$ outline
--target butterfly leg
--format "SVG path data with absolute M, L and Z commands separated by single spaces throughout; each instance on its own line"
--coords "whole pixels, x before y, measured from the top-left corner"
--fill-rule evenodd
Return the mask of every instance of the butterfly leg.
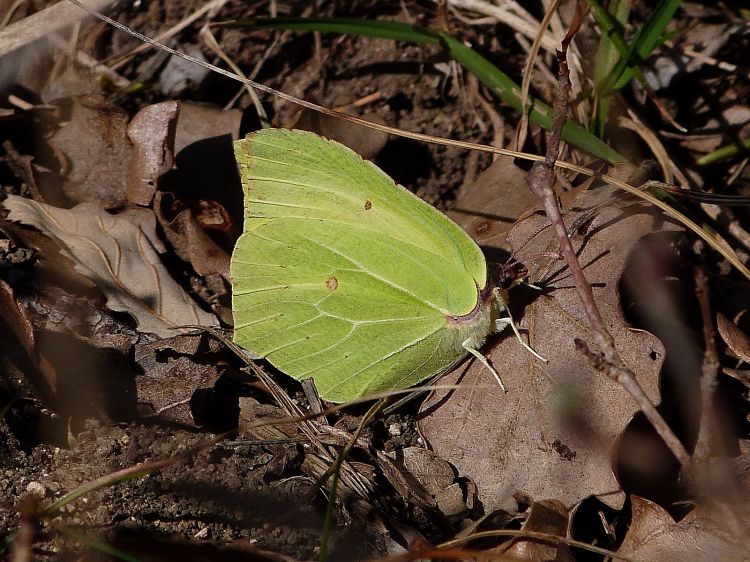
M 496 327 L 496 331 L 499 332 L 503 331 L 507 325 L 511 327 L 516 337 L 523 347 L 529 351 L 535 357 L 546 363 L 548 361 L 525 342 L 520 333 L 508 310 L 504 310 L 508 314 L 508 318 L 499 318 L 495 320 Z
M 496 371 L 490 364 L 486 357 L 470 345 L 471 340 L 467 339 L 462 345 L 466 351 L 470 353 L 486 367 L 493 375 L 503 391 L 507 393 L 507 391 L 499 375 Z

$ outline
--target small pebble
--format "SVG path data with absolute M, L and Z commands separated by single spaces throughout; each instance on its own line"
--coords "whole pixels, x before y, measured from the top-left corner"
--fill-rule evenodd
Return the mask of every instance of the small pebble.
M 209 527 L 204 527 L 194 535 L 194 538 L 200 540 L 208 538 L 209 534 Z
M 402 431 L 401 432 L 401 427 L 399 423 L 392 423 L 391 425 L 390 423 L 388 430 L 390 435 L 394 437 L 399 436 L 401 435 Z
M 45 486 L 39 482 L 35 481 L 31 481 L 26 487 L 26 492 L 41 498 L 45 497 L 46 493 Z

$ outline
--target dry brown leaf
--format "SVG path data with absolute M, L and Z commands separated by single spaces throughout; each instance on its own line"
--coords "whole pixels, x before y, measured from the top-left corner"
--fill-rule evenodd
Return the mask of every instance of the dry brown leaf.
M 162 419 L 189 425 L 194 423 L 190 401 L 196 390 L 212 388 L 221 373 L 215 359 L 200 359 L 209 353 L 218 351 L 220 347 L 216 339 L 206 337 L 206 334 L 183 334 L 151 342 L 136 344 L 134 358 L 144 371 L 143 376 L 136 377 L 135 381 L 138 397 L 138 402 L 142 415 L 158 415 Z M 144 406 L 148 409 L 148 414 L 144 410 Z
M 101 96 L 83 96 L 72 101 L 69 119 L 49 141 L 58 150 L 61 159 L 68 160 L 61 165 L 69 170 L 64 176 L 64 194 L 71 204 L 86 202 L 97 203 L 108 209 L 122 206 L 126 189 L 126 180 L 132 152 L 132 148 L 126 136 L 127 114 L 122 110 L 110 104 Z M 45 199 L 49 202 L 56 202 L 55 197 Z
M 661 562 L 684 561 L 750 560 L 750 550 L 747 540 L 748 532 L 747 513 L 744 514 L 744 522 L 740 520 L 727 520 L 728 510 L 717 511 L 699 507 L 679 522 L 675 522 L 669 514 L 658 505 L 635 495 L 632 499 L 632 524 L 617 554 L 629 559 L 646 560 L 657 560 Z
M 456 477 L 455 471 L 448 463 L 433 452 L 422 447 L 408 447 L 401 450 L 399 453 L 402 457 L 402 461 L 404 468 L 412 474 L 431 495 L 436 496 L 443 490 L 452 484 Z
M 239 138 L 240 126 L 243 112 L 238 109 L 222 110 L 214 106 L 189 102 L 182 100 L 180 104 L 180 108 L 175 137 L 175 154 L 190 144 L 214 137 L 228 135 L 234 140 Z
M 157 218 L 164 229 L 165 235 L 180 258 L 190 263 L 198 274 L 204 277 L 214 274 L 219 274 L 228 282 L 230 282 L 229 268 L 230 256 L 224 249 L 220 247 L 199 223 L 193 210 L 189 208 L 184 208 L 175 214 L 171 207 L 176 206 L 174 195 L 170 193 L 160 192 L 156 194 L 155 207 Z
M 176 101 L 168 101 L 145 107 L 134 116 L 127 128 L 127 134 L 133 145 L 134 149 L 128 177 L 127 201 L 132 204 L 148 206 L 154 197 L 158 178 L 173 167 L 174 159 L 175 128 L 180 106 Z
M 175 201 L 173 193 L 157 191 L 154 202 L 154 209 L 165 236 L 178 256 L 192 265 L 193 269 L 202 277 L 208 292 L 204 299 L 225 325 L 233 325 L 229 288 L 231 284 L 229 271 L 230 255 L 215 240 L 199 222 L 199 218 L 212 218 L 210 213 L 196 216 L 196 211 L 192 208 L 180 208 L 183 201 Z M 216 202 L 197 202 L 204 203 L 208 206 L 222 208 L 216 218 L 221 219 L 226 217 L 226 211 Z M 228 233 L 220 228 L 214 228 L 212 232 L 219 232 L 219 238 L 229 238 Z M 233 231 L 231 220 L 227 218 L 223 224 L 229 227 L 229 231 Z
M 214 316 L 202 310 L 174 280 L 161 262 L 155 248 L 160 245 L 155 230 L 155 220 L 152 212 L 141 209 L 142 213 L 123 213 L 113 216 L 94 204 L 84 203 L 69 210 L 52 207 L 10 194 L 3 205 L 10 211 L 8 219 L 33 226 L 57 242 L 63 254 L 74 262 L 76 270 L 96 282 L 104 293 L 110 309 L 131 314 L 138 321 L 139 330 L 167 337 L 175 334 L 171 327 L 186 325 L 216 326 L 217 322 Z M 143 220 L 143 213 L 148 213 L 151 219 Z
M 750 363 L 750 338 L 724 315 L 718 312 L 717 317 L 717 327 L 723 341 L 728 347 L 738 358 L 747 363 Z
M 525 212 L 536 207 L 537 203 L 534 197 L 526 186 L 526 171 L 515 165 L 512 158 L 501 155 L 485 170 L 477 178 L 461 196 L 455 207 L 446 214 L 461 224 L 480 246 L 507 250 L 509 247 L 505 238 L 516 220 Z
M 31 317 L 27 308 L 15 296 L 12 287 L 0 278 L 0 333 L 4 334 L 4 339 L 6 350 L 11 357 L 16 356 L 17 360 L 23 361 L 19 352 L 22 348 L 31 364 L 32 370 L 37 371 L 27 374 L 43 395 L 56 391 L 57 383 L 57 374 L 54 367 L 49 361 L 37 348 Z M 14 338 L 17 345 L 11 343 Z M 7 338 L 9 332 L 11 337 Z
M 32 321 L 28 311 L 15 297 L 13 288 L 8 284 L 4 280 L 0 279 L 0 318 L 4 323 L 21 347 L 31 359 L 35 358 L 36 353 Z
M 402 457 L 403 466 L 435 500 L 434 502 L 442 513 L 447 516 L 453 516 L 468 510 L 467 502 L 462 484 L 456 481 L 456 471 L 449 463 L 431 451 L 422 447 L 407 447 L 399 452 Z
M 388 134 L 378 130 L 366 128 L 342 119 L 307 109 L 302 109 L 293 125 L 293 128 L 310 131 L 345 145 L 352 149 L 366 159 L 370 159 L 377 155 L 384 147 L 388 139 Z M 372 121 L 377 122 L 382 120 L 370 114 L 367 118 Z
M 484 509 L 491 510 L 519 490 L 537 498 L 556 498 L 569 505 L 593 494 L 612 506 L 620 506 L 623 498 L 610 466 L 610 447 L 637 410 L 627 393 L 604 375 L 592 371 L 584 357 L 574 349 L 574 338 L 592 341 L 580 301 L 562 262 L 553 262 L 550 274 L 531 273 L 530 282 L 544 285 L 544 294 L 526 294 L 534 300 L 524 308 L 519 327 L 530 334 L 530 344 L 550 362 L 545 365 L 523 349 L 512 335 L 505 334 L 501 341 L 491 340 L 485 352 L 500 373 L 509 393 L 504 394 L 484 367 L 476 362 L 441 379 L 442 384 L 461 384 L 460 390 L 437 392 L 423 406 L 421 430 L 435 452 L 456 466 L 460 474 L 475 480 Z M 643 235 L 655 229 L 655 216 L 636 206 L 628 214 L 611 208 L 598 215 L 588 234 L 575 240 L 584 270 L 591 283 L 605 323 L 613 335 L 618 350 L 652 400 L 658 400 L 658 376 L 664 354 L 663 346 L 654 335 L 629 329 L 623 318 L 616 286 L 631 248 Z M 549 229 L 535 236 L 545 219 L 538 216 L 524 220 L 510 233 L 516 248 L 530 240 L 518 257 L 531 267 L 539 262 L 539 256 L 548 249 Z M 611 196 L 610 191 L 601 189 L 582 195 L 589 208 Z M 510 306 L 519 317 L 519 307 Z
M 388 455 L 377 455 L 378 465 L 383 475 L 393 487 L 396 492 L 398 497 L 403 499 L 406 502 L 427 509 L 434 509 L 436 506 L 436 501 L 432 494 L 424 487 L 422 482 L 402 463 Z
M 742 370 L 725 368 L 721 371 L 739 381 L 747 387 L 750 388 L 750 371 L 746 370 Z
M 36 261 L 34 265 L 36 276 L 41 286 L 50 285 L 55 285 L 63 288 L 70 293 L 81 294 L 87 294 L 97 291 L 95 283 L 75 270 L 74 265 L 67 259 L 61 255 L 58 245 L 51 239 L 36 231 L 4 220 L 2 225 L 3 229 L 11 233 L 14 239 L 27 248 L 33 248 Z
M 569 515 L 566 506 L 559 501 L 553 500 L 532 501 L 522 530 L 531 533 L 542 533 L 563 538 L 567 537 Z M 508 548 L 502 548 L 503 554 L 511 560 L 529 560 L 533 561 L 546 560 L 554 560 L 558 562 L 566 562 L 575 560 L 568 546 L 563 543 L 544 542 L 535 540 L 526 540 L 518 538 L 513 540 Z

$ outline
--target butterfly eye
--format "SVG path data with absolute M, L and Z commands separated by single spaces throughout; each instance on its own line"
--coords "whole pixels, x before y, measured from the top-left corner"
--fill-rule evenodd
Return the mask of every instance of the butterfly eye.
M 512 258 L 505 263 L 499 266 L 497 274 L 497 286 L 502 289 L 508 289 L 517 285 L 529 276 L 528 268 L 521 262 L 513 258 Z

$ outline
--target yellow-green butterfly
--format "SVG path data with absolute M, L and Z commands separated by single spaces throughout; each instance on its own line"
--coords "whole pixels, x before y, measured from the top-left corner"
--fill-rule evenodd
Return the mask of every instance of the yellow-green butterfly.
M 405 389 L 452 366 L 468 352 L 486 360 L 476 351 L 490 333 L 509 322 L 498 317 L 505 308 L 504 292 L 488 283 L 488 267 L 480 248 L 457 224 L 388 177 L 384 172 L 343 145 L 302 130 L 265 129 L 233 143 L 243 185 L 245 208 L 244 229 L 232 256 L 234 341 L 298 380 L 313 378 L 323 399 L 340 403 L 385 390 Z

